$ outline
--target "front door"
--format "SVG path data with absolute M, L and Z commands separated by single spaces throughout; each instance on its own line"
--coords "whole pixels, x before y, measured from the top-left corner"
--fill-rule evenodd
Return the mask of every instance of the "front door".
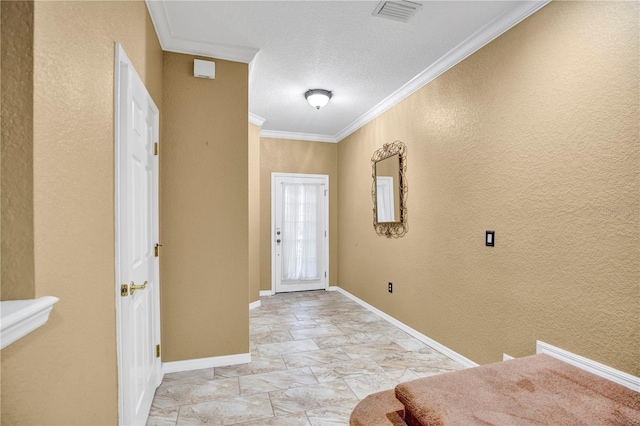
M 155 154 L 159 131 L 159 111 L 120 45 L 116 45 L 116 162 L 116 299 L 119 383 L 119 420 L 122 425 L 145 425 L 156 389 L 162 380 L 161 363 L 157 347 L 160 343 L 159 310 L 159 264 L 155 245 L 158 241 L 158 158 Z
M 272 173 L 272 212 L 273 216 L 272 231 L 272 250 L 273 288 L 276 293 L 309 290 L 327 289 L 328 277 L 328 175 L 301 175 Z

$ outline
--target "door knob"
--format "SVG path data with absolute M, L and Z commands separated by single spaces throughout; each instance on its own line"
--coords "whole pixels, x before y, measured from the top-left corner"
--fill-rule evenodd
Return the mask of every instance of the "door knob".
M 133 297 L 134 292 L 137 290 L 143 290 L 147 287 L 148 283 L 148 281 L 146 281 L 141 285 L 135 285 L 133 281 L 131 281 L 130 286 L 130 293 Z

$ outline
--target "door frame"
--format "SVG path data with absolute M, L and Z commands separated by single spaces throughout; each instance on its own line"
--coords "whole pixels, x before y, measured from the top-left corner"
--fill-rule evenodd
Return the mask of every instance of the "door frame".
M 125 425 L 125 405 L 123 388 L 125 372 L 123 370 L 123 353 L 124 337 L 122 321 L 122 297 L 120 293 L 120 286 L 125 282 L 122 280 L 123 268 L 120 261 L 121 243 L 121 236 L 120 231 L 123 218 L 120 212 L 120 204 L 121 196 L 120 187 L 123 179 L 120 175 L 122 147 L 126 140 L 121 136 L 122 128 L 120 119 L 121 111 L 121 84 L 128 84 L 127 80 L 121 74 L 121 66 L 126 67 L 135 72 L 133 65 L 122 48 L 121 44 L 115 42 L 114 97 L 114 200 L 115 214 L 114 247 L 115 281 L 114 285 L 115 299 L 116 340 L 118 377 L 118 425 Z M 154 298 L 152 310 L 156 326 L 153 332 L 157 342 L 161 343 L 160 324 L 159 288 L 160 284 L 159 261 L 156 261 L 153 269 L 158 289 Z M 156 175 L 153 181 L 152 190 L 155 195 L 155 209 L 152 226 L 157 237 L 159 238 L 159 168 L 156 163 Z M 148 101 L 155 113 L 159 115 L 159 110 L 149 94 Z M 159 358 L 160 367 L 159 372 L 161 383 L 163 376 L 161 358 Z
M 325 228 L 327 232 L 325 248 L 326 269 L 327 275 L 325 282 L 325 290 L 328 290 L 330 286 L 330 267 L 329 248 L 330 244 L 329 211 L 329 198 L 330 194 L 329 187 L 329 175 L 321 174 L 305 174 L 276 172 L 271 172 L 271 228 L 270 232 L 271 266 L 271 294 L 275 294 L 276 274 L 276 261 L 275 230 L 276 226 L 275 222 L 276 218 L 276 197 L 275 184 L 276 178 L 311 178 L 322 179 L 325 186 L 326 196 L 325 210 L 324 214 L 325 218 Z

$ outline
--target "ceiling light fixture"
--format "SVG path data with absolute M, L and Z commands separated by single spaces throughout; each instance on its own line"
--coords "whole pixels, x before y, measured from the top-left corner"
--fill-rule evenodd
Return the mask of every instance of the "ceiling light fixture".
M 327 90 L 321 89 L 312 89 L 305 92 L 305 97 L 309 104 L 317 109 L 319 109 L 326 105 L 332 96 L 332 92 Z

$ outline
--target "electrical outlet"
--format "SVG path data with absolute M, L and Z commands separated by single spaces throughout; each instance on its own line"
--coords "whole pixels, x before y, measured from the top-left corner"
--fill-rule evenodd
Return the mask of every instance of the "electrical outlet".
M 393 285 L 390 281 L 388 284 L 388 292 L 391 293 L 393 292 Z

